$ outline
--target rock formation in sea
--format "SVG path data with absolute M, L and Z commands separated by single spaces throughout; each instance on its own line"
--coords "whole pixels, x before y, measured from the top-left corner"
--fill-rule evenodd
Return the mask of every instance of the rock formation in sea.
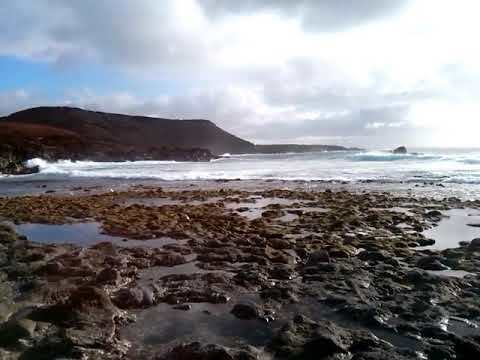
M 392 151 L 395 154 L 407 154 L 408 152 L 407 148 L 405 146 L 402 146 L 398 147 Z

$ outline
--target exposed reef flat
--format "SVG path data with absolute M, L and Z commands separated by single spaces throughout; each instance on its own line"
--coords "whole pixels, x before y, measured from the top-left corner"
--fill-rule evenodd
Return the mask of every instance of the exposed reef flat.
M 334 187 L 296 189 L 229 187 L 223 182 L 204 189 L 172 189 L 149 186 L 120 187 L 107 191 L 102 188 L 77 188 L 73 191 L 0 198 L 0 317 L 0 358 L 5 359 L 233 359 L 474 359 L 480 357 L 480 239 L 457 238 L 452 248 L 438 249 L 425 234 L 442 224 L 453 209 L 464 209 L 466 216 L 479 213 L 480 201 L 466 201 L 455 198 L 438 199 L 369 191 L 341 191 Z M 85 226 L 85 240 L 69 235 L 69 225 L 78 232 Z M 63 243 L 59 233 L 66 234 Z

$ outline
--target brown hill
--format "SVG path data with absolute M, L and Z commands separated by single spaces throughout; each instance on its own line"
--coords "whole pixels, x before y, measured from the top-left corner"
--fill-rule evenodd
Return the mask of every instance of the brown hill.
M 228 152 L 235 153 L 253 152 L 253 144 L 237 137 L 221 129 L 209 120 L 176 120 L 98 112 L 66 107 L 39 107 L 18 112 L 4 118 L 4 122 L 24 123 L 43 125 L 70 132 L 80 137 L 85 144 L 108 144 L 117 148 L 140 149 L 144 150 L 150 148 L 172 148 L 191 149 L 196 148 L 207 149 L 216 155 Z

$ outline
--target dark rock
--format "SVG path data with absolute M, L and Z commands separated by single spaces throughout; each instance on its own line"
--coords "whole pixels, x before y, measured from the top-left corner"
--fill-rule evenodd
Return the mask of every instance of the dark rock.
M 467 226 L 480 228 L 480 222 L 478 223 L 468 223 Z
M 197 341 L 192 343 L 179 345 L 170 350 L 167 354 L 159 358 L 159 360 L 254 360 L 258 358 L 251 352 L 246 350 L 230 349 L 222 346 L 213 344 L 203 345 Z
M 121 280 L 121 277 L 118 271 L 114 269 L 110 268 L 104 268 L 97 276 L 96 281 L 101 284 L 105 284 L 114 285 L 118 284 Z
M 417 239 L 418 245 L 422 247 L 427 246 L 431 246 L 435 244 L 437 242 L 433 239 L 425 238 L 419 238 L 421 239 Z
M 417 261 L 416 266 L 422 269 L 427 270 L 438 271 L 445 270 L 449 270 L 450 268 L 442 263 L 443 262 L 440 262 L 444 260 L 441 256 L 437 256 L 433 255 L 431 256 L 427 256 L 422 258 Z
M 147 307 L 153 305 L 155 297 L 153 291 L 147 288 L 143 287 L 135 287 L 131 288 L 125 288 L 121 289 L 115 293 L 112 300 L 115 305 L 122 309 L 140 308 Z
M 374 250 L 370 251 L 364 250 L 366 251 L 363 251 L 358 254 L 358 258 L 365 261 L 381 261 L 385 262 L 391 258 L 391 256 L 387 251 L 381 250 Z
M 480 238 L 475 238 L 469 243 L 468 248 L 470 250 L 480 250 Z
M 319 250 L 310 254 L 307 265 L 314 265 L 318 263 L 329 263 L 330 261 L 330 256 L 328 251 L 326 250 Z
M 402 146 L 398 147 L 392 151 L 395 154 L 407 154 L 408 152 L 406 147 L 405 146 Z
M 8 347 L 14 344 L 21 339 L 30 338 L 33 334 L 35 330 L 36 323 L 29 319 L 23 318 L 21 319 L 13 319 L 1 325 L 0 326 L 0 346 Z
M 192 306 L 189 304 L 182 304 L 180 305 L 174 306 L 173 308 L 177 310 L 179 310 L 186 311 L 191 310 Z
M 294 320 L 283 327 L 269 346 L 270 350 L 273 351 L 276 356 L 288 358 L 293 357 L 305 359 L 321 358 L 330 356 L 340 353 L 347 353 L 352 341 L 349 334 L 341 328 L 330 322 L 326 321 L 320 323 L 316 323 L 302 316 L 297 316 Z
M 427 212 L 425 216 L 428 218 L 439 218 L 443 216 L 443 215 L 440 211 L 436 210 L 432 210 L 432 211 Z
M 234 315 L 238 318 L 247 320 L 254 319 L 258 318 L 260 314 L 258 307 L 253 303 L 237 303 L 233 308 L 231 312 Z

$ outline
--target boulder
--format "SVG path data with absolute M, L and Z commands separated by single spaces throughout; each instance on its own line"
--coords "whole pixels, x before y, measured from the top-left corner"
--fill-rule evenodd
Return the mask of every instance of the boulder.
M 476 238 L 472 240 L 468 246 L 469 251 L 470 250 L 473 250 L 480 251 L 480 238 Z
M 251 319 L 255 319 L 259 317 L 259 310 L 256 305 L 257 304 L 251 303 L 237 303 L 232 310 L 231 313 L 240 319 L 250 320 Z
M 405 146 L 401 146 L 399 147 L 398 147 L 392 151 L 394 155 L 395 154 L 407 154 L 408 152 L 406 147 Z

